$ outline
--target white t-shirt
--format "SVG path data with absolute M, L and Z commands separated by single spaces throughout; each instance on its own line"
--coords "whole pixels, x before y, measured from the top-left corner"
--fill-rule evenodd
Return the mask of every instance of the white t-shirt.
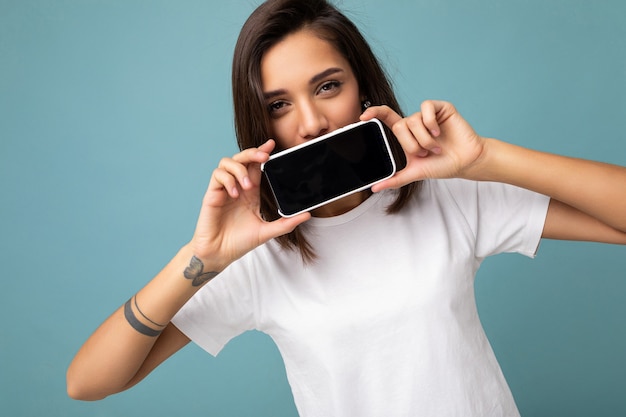
M 503 252 L 518 252 L 531 257 L 536 253 L 545 219 L 549 198 L 515 187 L 494 183 L 479 183 L 457 179 L 426 181 L 413 199 L 399 214 L 387 215 L 384 210 L 396 197 L 391 191 L 375 194 L 350 212 L 333 218 L 313 218 L 304 225 L 305 231 L 318 256 L 316 263 L 304 266 L 297 251 L 284 251 L 273 241 L 261 246 L 233 264 L 199 291 L 174 318 L 173 323 L 197 344 L 215 356 L 231 338 L 249 329 L 256 329 L 269 334 L 282 354 L 298 411 L 302 417 L 459 416 L 467 417 L 519 416 L 516 405 L 480 323 L 474 296 L 474 276 L 485 256 Z

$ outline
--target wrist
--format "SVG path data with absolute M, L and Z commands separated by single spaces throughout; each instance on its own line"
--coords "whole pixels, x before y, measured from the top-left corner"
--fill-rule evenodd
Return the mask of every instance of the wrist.
M 142 289 L 124 306 L 124 313 L 127 321 L 140 333 L 150 336 L 155 336 L 171 319 L 182 306 L 207 282 L 216 276 L 221 269 L 212 269 L 204 263 L 198 265 L 198 260 L 194 255 L 192 249 L 189 245 L 184 245 L 166 266 Z
M 195 257 L 203 263 L 205 270 L 221 271 L 227 267 L 234 260 L 228 259 L 217 250 L 202 242 L 201 239 L 194 238 L 181 249 L 181 253 L 184 253 L 184 261 L 187 266 L 192 258 Z
M 462 178 L 475 181 L 496 181 L 495 176 L 497 159 L 496 158 L 498 153 L 497 149 L 499 145 L 500 141 L 492 138 L 482 138 L 482 148 L 481 152 L 474 162 L 464 170 L 461 176 Z
M 195 255 L 191 255 L 188 266 L 184 269 L 183 274 L 184 278 L 188 280 L 193 287 L 199 287 L 211 280 L 220 273 L 223 268 L 212 267 L 209 265 L 205 265 L 204 261 Z

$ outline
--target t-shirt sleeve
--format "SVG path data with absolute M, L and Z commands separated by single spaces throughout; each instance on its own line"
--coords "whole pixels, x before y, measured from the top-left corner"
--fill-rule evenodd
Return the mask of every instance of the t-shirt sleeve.
M 476 241 L 475 254 L 478 258 L 482 258 L 504 252 L 515 252 L 531 257 L 535 256 L 539 245 L 545 221 L 550 198 L 544 195 L 511 185 L 493 182 L 476 182 L 457 180 L 447 184 L 454 196 L 455 201 L 459 204 L 475 234 Z
M 172 320 L 173 324 L 195 343 L 215 357 L 230 340 L 248 330 L 255 328 L 254 304 L 252 287 L 249 278 L 241 265 L 243 258 L 231 265 L 196 293 L 179 311 Z

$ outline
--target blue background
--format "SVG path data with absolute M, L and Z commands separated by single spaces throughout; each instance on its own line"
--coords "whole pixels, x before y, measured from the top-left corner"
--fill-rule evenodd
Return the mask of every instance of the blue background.
M 78 348 L 102 320 L 153 276 L 191 236 L 204 189 L 219 158 L 235 153 L 229 73 L 232 50 L 240 27 L 258 2 L 251 0 L 211 1 L 137 0 L 0 0 L 0 318 L 0 414 L 8 416 L 294 416 L 295 411 L 281 360 L 270 339 L 259 333 L 249 333 L 233 341 L 216 360 L 191 344 L 131 391 L 92 404 L 70 400 L 65 393 L 65 369 Z M 424 98 L 452 100 L 479 133 L 541 150 L 626 165 L 626 2 L 619 0 L 409 1 L 343 0 L 338 5 L 361 26 L 393 78 L 406 112 L 414 112 Z M 477 296 L 482 320 L 524 416 L 626 416 L 626 302 L 626 249 L 622 246 L 545 241 L 535 261 L 516 255 L 501 255 L 486 262 L 477 279 Z

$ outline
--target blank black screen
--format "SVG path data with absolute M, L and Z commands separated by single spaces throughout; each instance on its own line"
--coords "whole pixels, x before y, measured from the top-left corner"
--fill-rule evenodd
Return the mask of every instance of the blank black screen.
M 393 174 L 394 166 L 381 129 L 377 123 L 369 122 L 272 159 L 265 163 L 264 170 L 281 212 L 285 215 L 294 214 L 356 190 Z

